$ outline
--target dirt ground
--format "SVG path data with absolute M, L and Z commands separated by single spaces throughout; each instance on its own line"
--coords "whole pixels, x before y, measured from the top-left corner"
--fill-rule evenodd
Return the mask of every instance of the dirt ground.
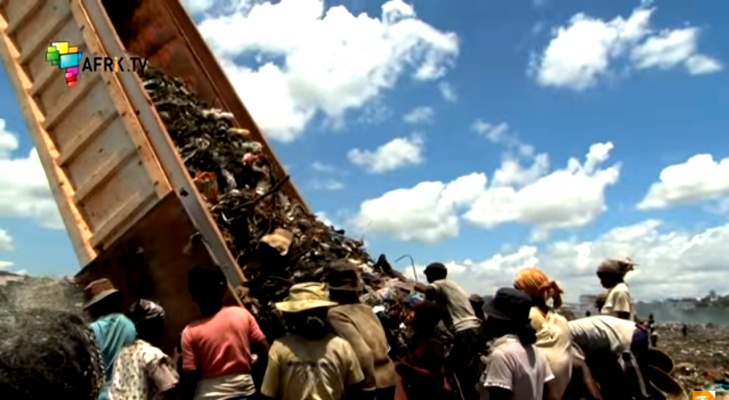
M 657 347 L 673 358 L 675 366 L 672 376 L 680 382 L 690 397 L 693 390 L 717 390 L 717 399 L 729 400 L 729 327 L 721 327 L 709 325 L 688 325 L 687 335 L 684 339 L 682 332 L 682 324 L 660 324 L 655 328 L 658 335 Z

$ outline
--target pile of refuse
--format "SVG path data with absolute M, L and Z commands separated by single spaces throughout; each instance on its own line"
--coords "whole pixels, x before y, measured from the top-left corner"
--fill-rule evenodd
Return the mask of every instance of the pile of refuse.
M 145 89 L 151 98 L 189 173 L 206 202 L 232 254 L 236 258 L 246 277 L 248 291 L 242 300 L 260 321 L 263 329 L 269 333 L 278 325 L 272 303 L 284 299 L 291 284 L 306 281 L 324 281 L 328 263 L 337 259 L 346 259 L 359 266 L 370 295 L 374 295 L 394 278 L 385 273 L 374 269 L 375 264 L 363 246 L 363 241 L 347 238 L 344 231 L 325 224 L 280 189 L 287 177 L 275 176 L 262 144 L 252 139 L 249 131 L 235 126 L 234 116 L 224 110 L 210 108 L 189 91 L 181 80 L 165 76 L 160 70 L 146 68 L 142 77 Z
M 700 325 L 688 325 L 686 338 L 682 335 L 683 324 L 658 324 L 655 329 L 659 336 L 657 347 L 673 357 L 675 365 L 672 375 L 689 394 L 693 390 L 713 390 L 720 394 L 729 394 L 729 327 L 714 326 L 710 324 Z
M 0 280 L 0 317 L 5 313 L 35 309 L 47 309 L 59 311 L 80 312 L 83 299 L 83 294 L 80 288 L 73 281 L 46 277 L 35 277 L 5 273 Z

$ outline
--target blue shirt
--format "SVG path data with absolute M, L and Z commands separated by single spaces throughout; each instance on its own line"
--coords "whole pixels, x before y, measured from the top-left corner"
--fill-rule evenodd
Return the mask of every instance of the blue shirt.
M 105 376 L 105 384 L 103 389 L 99 396 L 98 400 L 106 400 L 108 397 L 109 385 L 112 379 L 113 368 L 114 362 L 122 349 L 130 344 L 136 339 L 137 333 L 133 322 L 122 314 L 114 313 L 100 318 L 90 325 L 94 333 L 101 352 L 101 356 L 104 364 Z

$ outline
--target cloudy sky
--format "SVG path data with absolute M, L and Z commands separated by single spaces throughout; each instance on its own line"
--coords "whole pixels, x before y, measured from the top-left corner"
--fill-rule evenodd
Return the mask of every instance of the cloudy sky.
M 451 275 L 471 292 L 490 293 L 498 286 L 510 284 L 516 268 L 538 265 L 561 283 L 570 298 L 600 290 L 593 271 L 603 256 L 630 255 L 640 264 L 628 279 L 639 299 L 703 294 L 712 289 L 725 293 L 729 234 L 729 165 L 727 45 L 729 27 L 723 17 L 729 9 L 715 1 L 563 0 L 465 1 L 403 0 L 285 0 L 268 2 L 249 0 L 183 0 L 243 100 L 319 216 L 366 240 L 373 254 L 386 253 L 392 260 L 409 253 L 419 265 L 438 260 L 449 263 Z M 78 266 L 8 81 L 3 74 L 0 85 L 0 267 L 42 274 L 74 273 Z

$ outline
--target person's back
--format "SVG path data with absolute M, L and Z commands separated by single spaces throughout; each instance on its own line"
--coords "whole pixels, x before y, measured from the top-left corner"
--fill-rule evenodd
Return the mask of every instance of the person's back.
M 605 303 L 600 312 L 605 315 L 617 316 L 621 313 L 626 313 L 631 321 L 635 319 L 635 307 L 628 285 L 622 281 L 608 291 Z
M 394 387 L 396 383 L 394 364 L 388 356 L 388 343 L 381 323 L 370 307 L 364 304 L 357 303 L 336 306 L 329 310 L 328 317 L 330 323 L 337 334 L 347 340 L 353 348 L 359 359 L 371 357 L 374 371 L 369 372 L 362 368 L 365 375 L 365 386 L 370 386 L 378 389 Z M 358 340 L 351 340 L 351 336 L 356 336 Z M 356 332 L 349 332 L 353 326 Z
M 155 346 L 161 342 L 164 325 L 164 310 L 160 305 L 148 300 L 140 300 L 132 305 L 127 315 L 134 323 L 137 331 L 138 337 L 135 341 L 120 352 L 115 362 L 112 382 L 110 383 L 109 400 L 125 400 L 129 399 L 144 400 L 166 399 L 177 385 L 179 381 L 179 376 L 171 360 L 162 350 Z
M 265 337 L 249 311 L 242 307 L 233 306 L 223 308 L 211 317 L 189 324 L 182 333 L 182 345 L 183 371 L 197 371 L 202 379 L 198 384 L 198 392 L 216 391 L 208 387 L 218 385 L 222 381 L 231 379 L 241 386 L 246 386 L 250 392 L 255 391 L 251 371 L 252 358 L 251 353 L 251 344 L 265 340 Z
M 571 350 L 572 340 L 568 322 L 566 318 L 552 311 L 548 311 L 544 316 L 537 307 L 533 307 L 530 316 L 533 326 L 537 332 L 537 341 L 535 345 L 538 349 L 545 357 L 555 377 L 555 389 L 560 393 L 564 393 L 571 379 L 572 365 L 572 359 Z
M 604 315 L 600 315 L 569 321 L 568 324 L 572 339 L 584 352 L 589 353 L 595 351 L 609 351 L 614 354 L 618 355 L 625 351 L 629 350 L 631 345 L 636 328 L 635 322 L 615 317 Z
M 266 374 L 261 390 L 264 395 L 280 400 L 339 400 L 343 398 L 347 386 L 353 385 L 362 380 L 362 374 L 353 349 L 347 341 L 332 334 L 327 335 L 320 339 L 306 339 L 298 335 L 290 333 L 274 342 L 269 353 L 269 365 L 278 367 L 278 374 Z
M 466 292 L 454 281 L 447 279 L 441 279 L 431 283 L 436 289 L 436 300 L 444 306 L 448 313 L 448 321 L 446 321 L 448 327 L 455 331 L 460 331 L 473 328 L 479 328 L 480 322 L 476 316 L 468 296 Z
M 522 344 L 516 336 L 509 335 L 499 339 L 494 343 L 493 350 L 489 357 L 484 382 L 485 387 L 497 387 L 509 390 L 512 394 L 511 398 L 515 400 L 543 400 L 545 383 L 552 380 L 553 376 L 545 358 L 534 345 Z M 481 400 L 489 400 L 488 391 L 483 391 Z

